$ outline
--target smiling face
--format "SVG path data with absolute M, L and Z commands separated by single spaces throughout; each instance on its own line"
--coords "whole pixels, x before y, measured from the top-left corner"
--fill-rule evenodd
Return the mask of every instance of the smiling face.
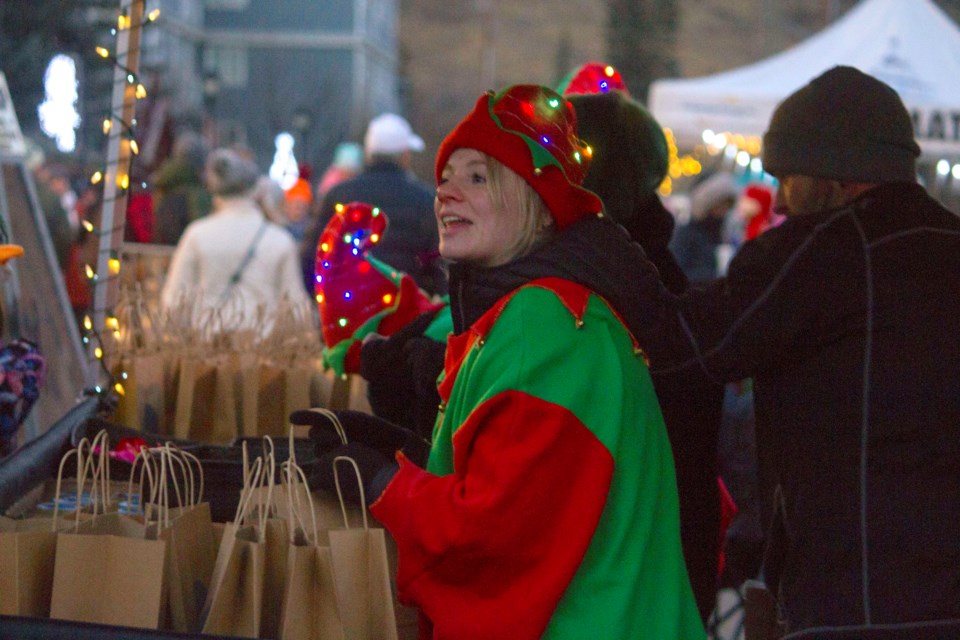
M 530 246 L 537 232 L 537 224 L 529 224 L 531 216 L 522 205 L 518 189 L 492 188 L 493 177 L 488 164 L 488 156 L 474 149 L 460 148 L 453 152 L 443 170 L 435 201 L 435 210 L 439 231 L 439 249 L 442 256 L 453 261 L 469 262 L 485 267 L 499 266 L 519 256 Z M 521 178 L 505 167 L 500 167 L 498 172 L 502 178 L 510 175 L 525 186 Z M 498 198 L 493 195 L 498 191 L 503 195 Z

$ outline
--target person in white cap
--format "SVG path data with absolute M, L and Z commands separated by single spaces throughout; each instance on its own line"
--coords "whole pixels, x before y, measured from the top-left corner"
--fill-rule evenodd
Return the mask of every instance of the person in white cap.
M 324 228 L 334 214 L 336 205 L 359 201 L 369 203 L 385 211 L 389 219 L 389 230 L 371 252 L 376 258 L 413 277 L 419 287 L 431 294 L 446 293 L 446 278 L 438 261 L 438 235 L 433 212 L 434 192 L 415 177 L 410 170 L 411 153 L 423 151 L 425 147 L 423 139 L 414 133 L 407 120 L 395 113 L 384 113 L 370 120 L 364 139 L 364 168 L 359 174 L 332 187 L 322 198 L 313 227 L 306 235 L 302 246 L 301 259 L 305 284 L 312 292 L 317 243 Z

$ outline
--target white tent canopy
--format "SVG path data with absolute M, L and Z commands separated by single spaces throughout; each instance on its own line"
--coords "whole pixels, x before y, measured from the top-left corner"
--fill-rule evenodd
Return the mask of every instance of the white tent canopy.
M 824 30 L 795 46 L 760 62 L 726 72 L 698 78 L 659 80 L 650 85 L 649 109 L 660 123 L 673 131 L 679 145 L 688 147 L 700 142 L 704 130 L 751 136 L 762 136 L 777 104 L 792 92 L 835 65 L 853 66 L 882 80 L 897 90 L 912 115 L 918 140 L 926 157 L 960 156 L 960 29 L 930 0 L 864 0 Z

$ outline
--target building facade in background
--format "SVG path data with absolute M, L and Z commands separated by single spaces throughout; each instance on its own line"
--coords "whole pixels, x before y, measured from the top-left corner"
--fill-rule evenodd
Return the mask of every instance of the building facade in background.
M 201 130 L 214 145 L 243 144 L 253 150 L 261 167 L 268 167 L 273 156 L 275 136 L 284 131 L 294 135 L 297 160 L 322 168 L 331 160 L 337 142 L 361 139 L 368 120 L 379 113 L 399 110 L 397 67 L 397 0 L 273 0 L 264 3 L 251 0 L 160 0 L 161 18 L 157 28 L 144 31 L 141 68 L 157 86 L 148 109 L 158 109 L 163 117 L 152 119 L 154 128 L 165 122 Z

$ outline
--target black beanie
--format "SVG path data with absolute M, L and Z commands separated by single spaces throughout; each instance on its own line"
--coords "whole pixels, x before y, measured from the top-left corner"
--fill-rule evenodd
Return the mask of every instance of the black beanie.
M 766 171 L 775 176 L 799 175 L 839 180 L 873 183 L 917 181 L 915 162 L 921 151 L 915 140 L 912 120 L 897 93 L 889 85 L 850 66 L 835 66 L 786 98 L 775 110 L 763 140 L 763 164 Z
M 662 127 L 643 106 L 619 90 L 605 93 L 567 95 L 576 113 L 579 137 L 593 149 L 591 164 L 583 185 L 602 196 L 607 213 L 620 222 L 635 212 L 635 200 L 645 199 L 657 190 L 667 173 L 669 162 L 668 146 Z

